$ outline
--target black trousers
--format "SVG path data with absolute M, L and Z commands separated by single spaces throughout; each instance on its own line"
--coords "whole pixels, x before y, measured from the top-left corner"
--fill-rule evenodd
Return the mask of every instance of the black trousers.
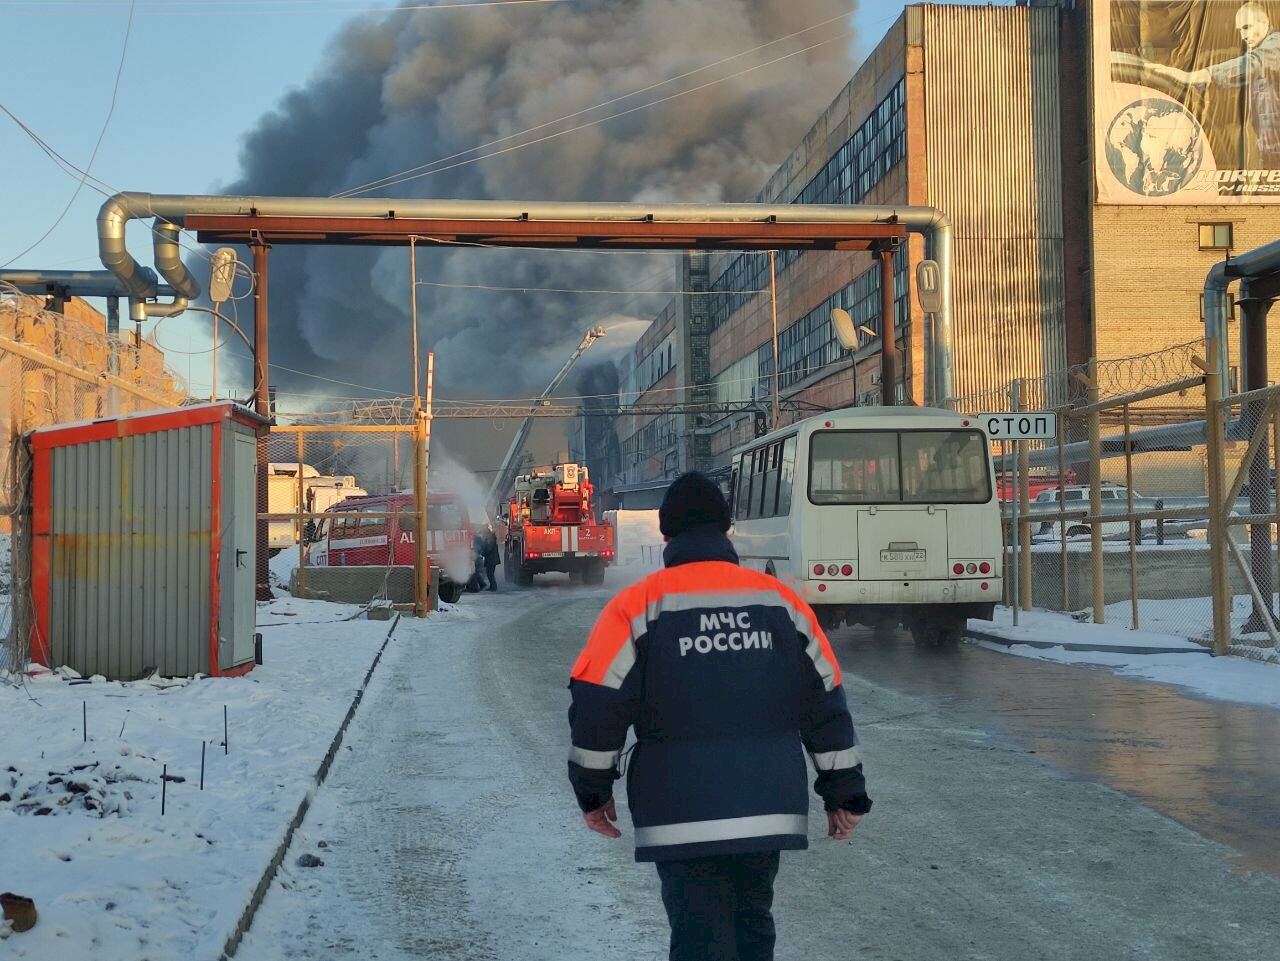
M 771 911 L 774 881 L 779 867 L 779 852 L 773 851 L 709 857 L 656 863 L 662 890 L 662 898 L 671 927 L 670 961 L 773 961 L 776 935 Z
M 496 571 L 497 563 L 492 564 L 486 563 L 485 568 L 488 581 L 488 589 L 492 591 L 497 589 Z

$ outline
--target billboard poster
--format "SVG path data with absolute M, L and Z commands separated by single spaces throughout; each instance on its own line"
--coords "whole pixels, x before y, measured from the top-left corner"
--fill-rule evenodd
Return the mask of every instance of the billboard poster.
M 1280 202 L 1280 0 L 1093 0 L 1094 140 L 1098 202 L 1105 204 L 1199 204 Z

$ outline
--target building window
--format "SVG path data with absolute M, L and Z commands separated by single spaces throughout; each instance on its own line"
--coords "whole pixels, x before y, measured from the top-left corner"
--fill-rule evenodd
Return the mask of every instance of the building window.
M 1223 223 L 1199 223 L 1199 247 L 1203 250 L 1229 250 L 1233 248 L 1233 224 L 1229 222 Z
M 882 335 L 880 265 L 875 263 L 847 286 L 833 294 L 794 323 L 778 332 L 780 388 L 786 389 L 840 360 L 843 354 L 830 321 L 831 310 L 841 306 L 850 312 L 864 347 Z M 902 328 L 909 320 L 909 286 L 907 272 L 907 250 L 904 244 L 895 252 L 895 328 Z M 767 395 L 772 391 L 772 343 L 766 341 L 757 351 L 759 380 L 762 394 Z
M 905 156 L 905 79 L 902 79 L 791 202 L 799 204 L 858 204 Z M 769 283 L 769 266 L 767 254 L 743 253 L 732 259 L 711 285 L 711 291 L 721 295 L 710 298 L 709 315 L 710 329 L 715 330 L 749 302 L 754 294 L 739 292 L 768 289 Z M 782 250 L 777 259 L 776 270 L 779 275 L 787 270 L 800 254 L 798 250 Z
M 1222 305 L 1221 309 L 1224 320 L 1229 323 L 1235 321 L 1235 302 L 1229 291 L 1221 291 L 1218 296 L 1221 298 Z M 1200 313 L 1200 321 L 1204 324 L 1206 317 L 1206 303 L 1205 299 L 1206 295 L 1202 292 L 1199 297 Z

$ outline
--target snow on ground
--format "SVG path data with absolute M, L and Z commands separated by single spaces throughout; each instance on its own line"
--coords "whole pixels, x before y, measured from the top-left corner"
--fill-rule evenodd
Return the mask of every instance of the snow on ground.
M 9 669 L 9 652 L 4 639 L 8 634 L 12 620 L 12 614 L 10 590 L 12 577 L 11 560 L 11 534 L 0 531 L 0 670 Z
M 96 961 L 133 961 L 146 957 L 209 959 L 218 957 L 314 775 L 390 625 L 352 617 L 358 608 L 288 598 L 259 606 L 265 663 L 245 676 L 180 682 L 86 682 L 56 674 L 0 685 L 0 888 L 33 897 L 40 917 L 36 928 L 4 939 L 0 956 L 33 959 L 92 958 Z M 168 764 L 166 811 L 161 817 L 161 773 Z M 229 754 L 223 755 L 223 705 L 227 707 Z M 199 789 L 202 740 L 207 751 L 204 791 Z M 88 715 L 88 742 L 81 725 Z
M 294 548 L 281 551 L 269 560 L 269 577 L 273 588 L 287 591 L 293 571 L 298 568 L 298 551 Z
M 665 542 L 659 530 L 658 510 L 620 510 L 607 512 L 604 518 L 615 525 L 618 563 L 622 565 L 660 563 L 660 555 Z
M 1108 667 L 1120 675 L 1178 686 L 1212 699 L 1280 708 L 1280 664 L 1264 663 L 1246 658 L 1206 656 L 1205 648 L 1178 635 L 1126 629 L 1123 621 L 1101 625 L 1079 622 L 1067 615 L 1041 611 L 1021 612 L 1017 629 L 1012 626 L 1012 612 L 1006 608 L 998 608 L 995 622 L 970 621 L 971 630 L 1016 642 L 1011 646 L 979 639 L 980 646 L 1023 657 L 1062 663 Z M 1048 649 L 1017 641 L 1056 644 Z M 1093 650 L 1073 650 L 1063 645 L 1086 646 Z M 1131 650 L 1135 648 L 1149 648 L 1151 653 Z

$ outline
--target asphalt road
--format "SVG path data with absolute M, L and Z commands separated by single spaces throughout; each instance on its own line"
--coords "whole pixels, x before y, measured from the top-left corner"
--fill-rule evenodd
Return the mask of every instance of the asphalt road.
M 1280 949 L 1280 877 L 1241 866 L 1239 853 L 1108 784 L 1127 789 L 1125 765 L 1182 764 L 1176 744 L 1160 749 L 1158 732 L 1143 733 L 1142 692 L 1115 739 L 1154 743 L 1140 751 L 1049 749 L 1060 711 L 1080 701 L 1059 696 L 1069 671 L 1081 690 L 1117 682 L 1137 691 L 1164 691 L 1082 669 L 1062 668 L 966 648 L 952 656 L 922 657 L 907 643 L 875 644 L 859 634 L 836 639 L 877 805 L 850 843 L 822 838 L 818 806 L 813 807 L 810 851 L 785 854 L 776 892 L 780 959 L 1113 959 L 1271 961 Z M 239 958 L 650 959 L 665 957 L 666 932 L 652 867 L 632 862 L 627 823 L 623 841 L 610 842 L 583 829 L 565 778 L 567 669 L 609 591 L 540 586 L 527 592 L 467 597 L 462 604 L 472 620 L 404 622 L 362 704 L 343 751 L 240 952 Z M 1004 671 L 1016 676 L 1017 710 L 994 693 Z M 323 868 L 292 866 L 304 850 L 322 856 Z M 1082 741 L 1106 743 L 1105 720 Z M 1251 807 L 1238 813 L 1244 822 L 1260 813 Z

